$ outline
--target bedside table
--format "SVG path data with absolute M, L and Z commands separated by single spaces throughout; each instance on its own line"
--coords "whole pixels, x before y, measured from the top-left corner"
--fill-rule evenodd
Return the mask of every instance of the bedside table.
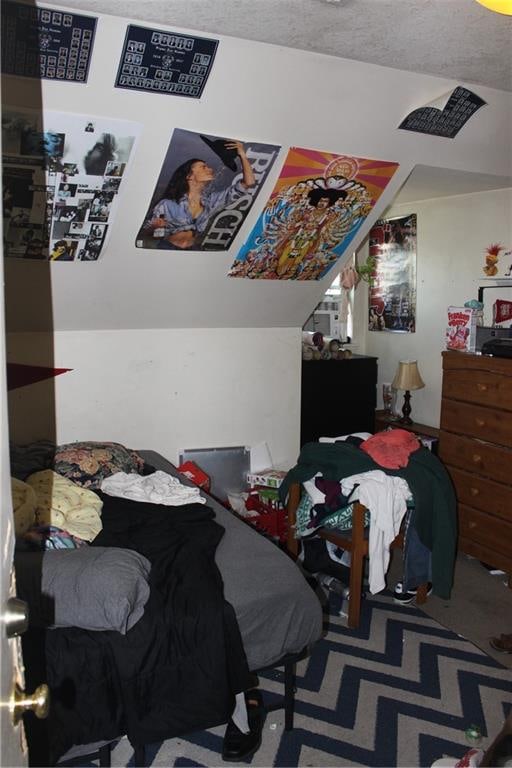
M 440 430 L 436 428 L 423 424 L 414 422 L 411 424 L 404 424 L 400 422 L 400 417 L 394 417 L 388 414 L 383 410 L 375 410 L 375 424 L 374 428 L 375 432 L 383 431 L 390 428 L 404 429 L 416 435 L 420 438 L 426 438 L 424 445 L 432 450 L 433 453 L 437 455 L 437 449 Z

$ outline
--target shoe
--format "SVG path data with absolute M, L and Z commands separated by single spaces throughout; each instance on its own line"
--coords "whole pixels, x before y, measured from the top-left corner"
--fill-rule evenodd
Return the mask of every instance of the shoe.
M 404 591 L 403 586 L 403 582 L 397 582 L 393 595 L 393 601 L 398 604 L 406 605 L 411 603 L 415 600 L 417 593 L 417 588 L 406 591 Z M 429 581 L 427 592 L 427 596 L 432 593 L 432 585 Z
M 225 732 L 222 751 L 222 760 L 230 762 L 237 762 L 253 755 L 260 748 L 262 737 L 262 731 L 266 713 L 261 694 L 258 690 L 252 690 L 245 693 L 249 727 L 250 729 L 248 733 L 243 733 L 230 718 Z M 258 702 L 255 704 L 251 702 Z
M 500 637 L 496 637 L 490 638 L 489 642 L 492 648 L 497 651 L 502 653 L 511 654 L 512 652 L 512 634 L 501 634 Z

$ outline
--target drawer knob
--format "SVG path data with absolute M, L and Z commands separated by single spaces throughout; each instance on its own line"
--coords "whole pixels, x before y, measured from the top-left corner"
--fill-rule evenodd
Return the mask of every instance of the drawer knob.
M 483 392 L 487 391 L 488 387 L 487 384 L 479 383 L 477 385 L 477 389 L 482 392 Z
M 473 496 L 477 496 L 479 493 L 480 492 L 478 488 L 471 487 L 470 490 L 471 495 Z
M 468 524 L 468 528 L 470 529 L 474 529 L 477 525 L 477 523 L 473 521 L 470 521 Z
M 477 425 L 480 427 L 486 426 L 485 425 L 485 420 L 481 418 L 476 418 L 475 420 Z
M 474 463 L 480 463 L 482 459 L 480 455 L 474 453 L 472 458 Z

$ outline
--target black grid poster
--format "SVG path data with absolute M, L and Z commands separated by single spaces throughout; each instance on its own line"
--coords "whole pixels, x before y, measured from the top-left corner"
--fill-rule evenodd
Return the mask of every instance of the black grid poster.
M 448 138 L 454 138 L 476 111 L 487 103 L 476 94 L 468 89 L 458 86 L 450 95 L 444 105 L 440 99 L 441 106 L 430 104 L 412 111 L 402 122 L 398 127 L 404 130 Z
M 115 85 L 117 87 L 141 91 L 157 92 L 193 98 L 200 98 L 212 67 L 219 41 L 171 32 L 129 25 L 127 31 Z
M 46 9 L 6 0 L 2 0 L 1 6 L 2 38 L 2 52 L 1 61 L 3 74 L 83 83 L 87 81 L 97 19 L 94 17 L 79 15 L 56 9 Z

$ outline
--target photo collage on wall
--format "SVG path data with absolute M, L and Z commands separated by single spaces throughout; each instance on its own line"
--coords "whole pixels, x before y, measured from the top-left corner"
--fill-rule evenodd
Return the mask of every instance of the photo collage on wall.
M 372 276 L 372 283 L 369 288 L 369 314 L 368 327 L 370 331 L 386 331 L 406 333 L 415 333 L 416 311 L 416 254 L 417 220 L 416 214 L 378 220 L 370 230 L 369 241 L 369 255 L 375 264 Z
M 137 123 L 118 120 L 47 111 L 42 114 L 5 107 L 2 114 L 4 255 L 8 257 L 57 261 L 97 261 L 104 247 L 115 213 L 127 168 L 140 127 Z
M 176 128 L 173 133 L 149 207 L 136 239 L 136 247 L 196 251 L 227 250 L 232 243 L 268 174 L 279 151 L 279 146 L 202 134 Z
M 397 163 L 367 159 L 291 147 L 272 193 L 248 240 L 241 250 L 230 271 L 229 276 L 256 279 L 291 280 L 319 280 L 328 272 L 347 248 L 399 166 Z

